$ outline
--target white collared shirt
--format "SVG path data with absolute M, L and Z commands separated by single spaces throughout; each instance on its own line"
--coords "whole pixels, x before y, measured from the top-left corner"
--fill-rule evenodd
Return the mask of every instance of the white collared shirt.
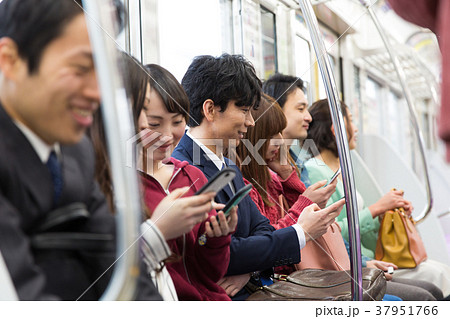
M 13 121 L 16 125 L 25 136 L 30 143 L 37 154 L 43 163 L 46 164 L 50 156 L 50 153 L 54 150 L 59 158 L 61 153 L 59 143 L 55 143 L 55 144 L 51 146 L 46 143 L 37 135 L 33 131 L 23 124 L 18 121 Z
M 219 156 L 213 152 L 206 146 L 197 138 L 192 135 L 189 130 L 185 134 L 190 137 L 205 153 L 209 159 L 213 162 L 218 169 L 218 170 L 222 170 L 222 169 L 225 164 L 224 158 L 222 153 L 219 154 Z
M 198 139 L 191 134 L 190 135 L 189 129 L 186 133 L 186 135 L 190 137 L 193 141 L 195 143 L 204 151 L 206 155 L 216 166 L 219 170 L 222 170 L 223 166 L 226 165 L 224 159 L 223 155 L 221 152 L 220 157 L 218 156 L 208 148 Z M 297 234 L 300 249 L 304 248 L 306 244 L 306 238 L 304 232 L 304 231 L 300 225 L 296 223 L 290 227 L 293 227 Z M 229 184 L 233 192 L 234 193 L 236 192 L 235 191 L 234 187 L 231 182 Z
M 213 162 L 219 171 L 223 169 L 223 167 L 227 165 L 226 164 L 224 158 L 223 153 L 220 153 L 219 156 L 213 152 L 207 147 L 197 138 L 190 134 L 189 129 L 186 133 L 186 135 L 190 137 L 205 153 L 208 158 Z M 233 184 L 234 183 L 230 182 L 228 183 L 234 195 L 235 189 Z

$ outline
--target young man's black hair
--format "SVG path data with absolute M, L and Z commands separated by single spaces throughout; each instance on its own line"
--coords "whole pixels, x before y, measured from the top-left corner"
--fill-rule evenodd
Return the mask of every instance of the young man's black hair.
M 298 88 L 304 92 L 305 90 L 303 81 L 297 77 L 277 73 L 272 75 L 268 80 L 264 82 L 262 88 L 263 92 L 276 99 L 280 106 L 283 108 L 287 98 L 289 94 L 293 91 Z
M 6 37 L 10 38 L 17 44 L 20 57 L 28 62 L 28 70 L 31 75 L 38 71 L 41 57 L 44 50 L 51 41 L 60 36 L 66 26 L 75 17 L 83 12 L 82 4 L 82 0 L 3 0 L 0 4 L 0 38 Z M 120 28 L 122 27 L 124 13 L 123 6 L 119 1 L 114 1 L 117 11 Z
M 251 106 L 257 109 L 261 96 L 261 82 L 258 78 L 254 68 L 250 62 L 240 55 L 234 55 L 224 54 L 219 57 L 207 56 L 200 56 L 196 57 L 188 69 L 182 80 L 182 85 L 190 99 L 190 117 L 188 123 L 189 126 L 194 127 L 199 125 L 204 117 L 202 112 L 203 102 L 208 99 L 213 100 L 215 105 L 220 106 L 220 111 L 225 112 L 227 105 L 230 101 L 235 101 L 237 106 Z

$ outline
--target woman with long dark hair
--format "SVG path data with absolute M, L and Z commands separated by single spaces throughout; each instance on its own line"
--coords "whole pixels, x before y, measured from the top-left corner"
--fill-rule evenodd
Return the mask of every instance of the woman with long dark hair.
M 207 180 L 197 168 L 171 158 L 170 154 L 184 132 L 189 102 L 183 89 L 176 79 L 165 69 L 156 65 L 143 66 L 138 60 L 122 52 L 123 70 L 127 92 L 131 100 L 133 118 L 137 133 L 142 134 L 142 141 L 146 141 L 142 151 L 136 155 L 142 189 L 143 205 L 146 210 L 146 220 L 141 226 L 143 241 L 142 247 L 144 260 L 147 264 L 148 270 L 159 290 L 165 300 L 230 300 L 224 290 L 215 283 L 224 276 L 228 266 L 230 234 L 237 224 L 237 214 L 235 209 L 230 213 L 230 218 L 226 219 L 222 212 L 216 213 L 215 209 L 223 206 L 213 203 L 214 193 L 192 196 Z M 114 196 L 102 120 L 100 114 L 96 114 L 95 125 L 91 130 L 90 135 L 96 150 L 97 164 L 97 178 L 108 197 L 111 208 L 114 209 Z
M 263 93 L 258 110 L 252 110 L 252 116 L 256 119 L 255 126 L 249 127 L 246 135 L 247 139 L 237 147 L 237 154 L 240 161 L 240 167 L 246 183 L 251 183 L 253 187 L 250 196 L 257 206 L 260 212 L 269 219 L 271 225 L 277 229 L 287 227 L 295 224 L 304 208 L 319 207 L 307 197 L 309 193 L 300 179 L 297 167 L 290 156 L 281 133 L 286 128 L 286 118 L 281 108 L 275 100 Z M 295 270 L 294 265 L 276 269 L 277 272 L 289 273 Z M 338 214 L 344 203 L 342 200 L 336 210 Z M 282 197 L 287 203 L 283 205 Z M 312 222 L 322 222 L 317 219 Z M 335 218 L 330 218 L 330 223 Z
M 329 179 L 340 166 L 335 137 L 328 101 L 324 99 L 316 102 L 308 109 L 313 119 L 310 125 L 308 133 L 308 139 L 312 139 L 316 145 L 320 153 L 306 162 L 305 166 L 312 182 L 325 179 Z M 403 197 L 403 192 L 391 190 L 368 208 L 364 204 L 364 199 L 357 191 L 358 212 L 360 225 L 361 245 L 362 254 L 373 259 L 375 255 L 375 249 L 380 225 L 378 217 L 383 215 L 386 211 L 401 207 L 405 209 L 406 214 L 411 214 L 412 206 L 410 202 Z M 436 261 L 428 259 L 412 269 L 396 269 L 393 276 L 394 280 L 399 278 L 420 279 L 434 284 L 440 288 L 445 295 L 450 294 L 450 267 Z M 347 135 L 350 151 L 356 148 L 358 130 L 352 119 L 352 115 L 348 106 L 341 102 L 342 109 Z M 345 206 L 341 213 L 337 218 L 338 223 L 341 227 L 343 237 L 348 241 L 348 226 Z M 341 177 L 338 177 L 338 182 L 335 193 L 331 197 L 328 204 L 335 202 L 344 196 L 344 192 Z M 386 265 L 381 265 L 379 260 L 370 261 L 386 271 Z

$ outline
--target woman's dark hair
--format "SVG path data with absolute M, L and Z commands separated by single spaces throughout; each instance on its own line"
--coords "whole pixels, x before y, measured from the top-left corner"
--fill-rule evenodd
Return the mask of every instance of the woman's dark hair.
M 309 109 L 312 119 L 312 121 L 309 126 L 307 139 L 312 139 L 321 153 L 324 150 L 329 150 L 338 158 L 338 154 L 335 136 L 331 130 L 332 122 L 328 99 L 323 99 L 313 103 Z M 348 107 L 345 103 L 341 101 L 341 110 L 346 123 L 347 137 L 350 139 L 353 133 L 349 131 L 349 120 Z
M 41 57 L 46 47 L 63 33 L 65 28 L 74 18 L 83 13 L 81 0 L 3 0 L 0 4 L 0 38 L 5 37 L 9 37 L 16 43 L 20 57 L 27 61 L 29 74 L 35 73 L 39 68 Z M 114 0 L 117 11 L 117 15 L 121 24 L 123 23 L 124 9 L 120 1 Z
M 155 64 L 149 64 L 145 66 L 150 75 L 150 79 L 149 81 L 151 89 L 155 90 L 161 98 L 168 112 L 173 113 L 182 114 L 187 122 L 190 108 L 189 98 L 181 85 L 173 75 L 167 69 Z
M 238 107 L 246 106 L 250 107 L 257 108 L 261 97 L 261 82 L 257 76 L 254 68 L 250 62 L 240 55 L 234 55 L 224 54 L 219 57 L 215 57 L 206 55 L 195 57 L 188 69 L 182 80 L 182 84 L 189 98 L 191 107 L 188 125 L 192 127 L 200 125 L 204 117 L 203 110 L 203 104 L 207 99 L 211 99 L 215 105 L 220 106 L 220 111 L 224 113 L 229 102 L 234 101 Z
M 147 71 L 144 66 L 137 59 L 130 55 L 124 52 L 120 52 L 120 60 L 122 63 L 122 70 L 123 76 L 125 83 L 125 87 L 127 91 L 127 96 L 131 99 L 132 111 L 133 119 L 136 131 L 137 132 L 138 128 L 138 124 L 137 124 L 140 114 L 143 109 L 145 102 L 146 97 L 147 87 L 150 81 Z
M 290 93 L 298 88 L 304 92 L 304 83 L 301 78 L 282 74 L 276 73 L 263 83 L 262 89 L 264 93 L 274 98 L 279 104 L 283 108 Z
M 110 210 L 114 212 L 114 194 L 110 164 L 103 121 L 100 111 L 95 113 L 92 126 L 88 129 L 88 134 L 92 141 L 95 152 L 96 161 L 95 176 L 97 181 L 107 200 Z M 138 128 L 137 123 L 140 114 L 143 108 L 149 78 L 146 73 L 145 68 L 138 60 L 124 52 L 119 52 L 119 59 L 127 94 L 131 101 L 133 119 L 137 133 Z
M 274 135 L 282 132 L 286 128 L 287 122 L 285 115 L 278 103 L 270 96 L 263 93 L 258 110 L 252 110 L 252 116 L 256 119 L 254 127 L 248 127 L 246 137 L 254 147 L 260 140 L 265 140 L 264 144 L 258 149 L 258 155 L 264 159 L 266 153 L 271 139 Z M 269 168 L 265 165 L 260 165 L 251 151 L 241 142 L 237 148 L 237 159 L 244 160 L 249 156 L 250 162 L 245 165 L 241 162 L 240 168 L 243 175 L 248 181 L 252 183 L 255 188 L 261 196 L 266 206 L 273 206 L 267 195 L 267 186 L 271 179 Z M 293 164 L 293 160 L 289 156 L 289 161 Z

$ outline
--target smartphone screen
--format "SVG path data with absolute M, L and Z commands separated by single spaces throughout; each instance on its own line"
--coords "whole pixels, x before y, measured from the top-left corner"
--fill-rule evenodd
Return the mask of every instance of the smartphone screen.
M 194 194 L 197 195 L 208 192 L 218 192 L 230 182 L 232 181 L 236 174 L 236 172 L 231 168 L 225 168 L 212 177 L 209 181 Z
M 229 215 L 232 208 L 240 203 L 241 200 L 250 192 L 252 188 L 252 184 L 249 184 L 242 188 L 230 199 L 226 205 L 223 210 L 224 214 L 227 217 Z

